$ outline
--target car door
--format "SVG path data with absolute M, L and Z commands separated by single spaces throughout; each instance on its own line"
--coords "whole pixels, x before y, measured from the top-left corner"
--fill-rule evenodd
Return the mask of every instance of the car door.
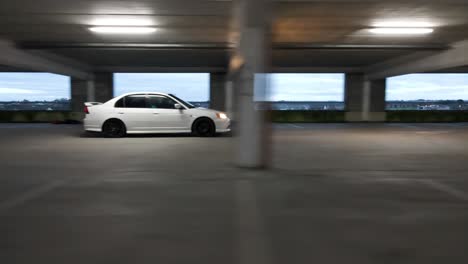
M 147 98 L 147 104 L 149 108 L 153 111 L 153 129 L 160 131 L 186 131 L 190 130 L 189 125 L 190 118 L 185 109 L 176 109 L 175 106 L 178 102 L 166 96 L 162 95 L 153 94 L 149 94 Z
M 126 124 L 127 131 L 138 132 L 147 132 L 152 130 L 153 113 L 152 109 L 147 108 L 146 100 L 147 94 L 135 94 L 124 97 L 122 102 L 116 102 L 116 110 L 118 117 Z

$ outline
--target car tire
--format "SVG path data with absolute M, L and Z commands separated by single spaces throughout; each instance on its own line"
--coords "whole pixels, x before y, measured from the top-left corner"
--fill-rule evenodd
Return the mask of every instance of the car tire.
M 196 121 L 193 126 L 193 134 L 200 137 L 214 137 L 216 134 L 216 129 L 214 124 L 210 119 L 206 118 L 203 118 Z
M 102 128 L 103 135 L 106 137 L 111 138 L 115 138 L 124 137 L 126 134 L 126 128 L 122 121 L 115 119 L 110 119 L 112 120 L 107 120 L 104 124 Z

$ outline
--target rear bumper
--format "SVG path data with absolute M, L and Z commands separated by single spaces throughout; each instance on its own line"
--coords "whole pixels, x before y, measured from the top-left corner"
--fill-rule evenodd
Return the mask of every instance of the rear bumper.
M 90 120 L 83 119 L 83 126 L 85 131 L 98 132 L 102 132 L 102 128 L 94 122 L 90 122 Z
M 102 132 L 102 129 L 100 128 L 89 128 L 85 127 L 84 129 L 85 131 L 94 132 Z

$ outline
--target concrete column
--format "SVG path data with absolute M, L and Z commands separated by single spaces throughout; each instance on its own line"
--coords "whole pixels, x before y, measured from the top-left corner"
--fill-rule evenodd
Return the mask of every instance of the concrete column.
M 371 85 L 370 104 L 370 113 L 373 113 L 373 115 L 378 115 L 375 117 L 381 116 L 382 121 L 385 121 L 386 101 L 386 79 L 378 79 L 380 80 L 376 80 L 370 81 Z
M 71 98 L 72 112 L 82 112 L 84 108 L 84 102 L 105 102 L 112 98 L 113 98 L 113 73 L 93 73 L 94 80 L 84 80 L 75 78 L 71 78 Z
M 226 88 L 227 90 L 226 83 L 226 74 L 224 73 L 211 73 L 210 76 L 210 108 L 222 111 L 226 111 Z
M 100 102 L 105 102 L 113 98 L 113 90 L 114 86 L 113 81 L 113 73 L 111 72 L 95 72 L 94 75 L 94 83 L 95 97 L 95 101 Z
M 95 94 L 95 86 L 94 81 L 90 80 L 91 81 L 87 81 L 87 101 L 90 102 L 94 102 L 96 101 Z
M 84 102 L 88 101 L 88 82 L 90 81 L 77 79 L 75 78 L 71 78 L 71 111 L 74 112 L 83 112 L 84 106 Z
M 382 122 L 386 120 L 385 105 L 386 79 L 378 80 L 367 80 L 364 74 L 358 73 L 353 73 L 349 74 L 346 74 L 345 89 L 346 122 Z
M 238 0 L 237 18 L 240 35 L 235 52 L 230 65 L 237 65 L 234 73 L 230 72 L 230 76 L 234 76 L 233 85 L 236 106 L 234 108 L 236 112 L 236 129 L 235 133 L 238 143 L 237 164 L 242 167 L 253 168 L 263 168 L 268 166 L 270 158 L 269 155 L 270 140 L 269 131 L 266 121 L 266 111 L 262 111 L 263 106 L 258 101 L 266 100 L 267 84 L 267 79 L 266 74 L 269 70 L 270 62 L 271 43 L 270 28 L 271 21 L 270 12 L 270 2 L 267 0 Z

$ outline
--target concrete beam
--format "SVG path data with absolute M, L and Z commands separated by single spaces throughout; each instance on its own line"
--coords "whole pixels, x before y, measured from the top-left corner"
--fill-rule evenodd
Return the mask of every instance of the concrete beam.
M 127 66 L 129 67 L 123 66 L 100 66 L 94 67 L 94 71 L 103 72 L 114 72 L 137 73 L 208 73 L 206 72 L 215 73 L 224 73 L 228 71 L 227 67 L 161 67 L 155 66 L 139 67 Z
M 234 43 L 225 42 L 217 43 L 78 43 L 56 42 L 23 42 L 20 47 L 24 49 L 68 49 L 72 48 L 87 49 L 111 49 L 116 50 L 120 49 L 127 50 L 168 50 L 172 49 L 181 50 L 202 50 L 206 49 L 211 50 L 234 50 L 236 47 Z M 393 50 L 397 49 L 406 50 L 440 50 L 449 48 L 449 46 L 436 44 L 413 45 L 397 44 L 382 45 L 374 44 L 317 44 L 295 43 L 274 43 L 271 47 L 275 50 L 308 50 L 312 49 L 325 50 L 355 50 L 359 49 L 370 50 Z
M 272 73 L 362 73 L 363 69 L 360 67 L 272 67 Z
M 92 79 L 93 75 L 89 71 L 78 68 L 78 67 L 69 65 L 65 63 L 58 62 L 40 55 L 29 52 L 19 49 L 11 42 L 3 40 L 0 40 L 0 64 L 22 69 L 33 71 L 48 72 L 65 75 L 73 77 L 80 79 Z
M 454 68 L 468 65 L 468 40 L 467 40 L 454 44 L 452 48 L 448 50 L 440 52 L 427 51 L 419 52 L 382 63 L 369 67 L 366 71 L 366 75 L 369 80 L 381 79 L 396 76 L 413 73 L 433 72 L 445 69 Z

